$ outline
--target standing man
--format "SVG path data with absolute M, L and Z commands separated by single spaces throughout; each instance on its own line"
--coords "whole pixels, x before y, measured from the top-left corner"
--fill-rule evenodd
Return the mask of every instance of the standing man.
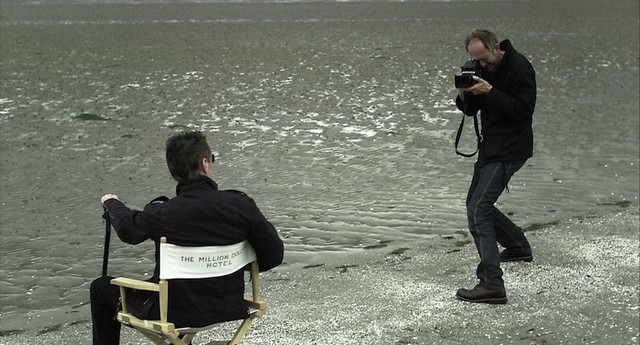
M 486 30 L 473 30 L 466 39 L 465 46 L 472 59 L 477 60 L 482 68 L 482 77 L 474 76 L 475 84 L 468 88 L 459 89 L 455 105 L 467 115 L 475 116 L 479 110 L 482 127 L 477 161 L 466 201 L 468 224 L 481 259 L 476 272 L 479 282 L 473 289 L 458 289 L 456 296 L 460 300 L 479 303 L 506 304 L 507 298 L 499 262 L 514 261 L 532 261 L 533 257 L 530 245 L 521 229 L 494 206 L 504 189 L 508 189 L 508 183 L 513 174 L 519 170 L 532 155 L 533 143 L 532 118 L 536 101 L 536 89 L 535 72 L 529 61 L 521 54 L 515 50 L 509 40 L 500 41 L 493 32 Z M 496 242 L 506 249 L 500 253 Z
M 166 159 L 171 176 L 177 181 L 176 197 L 160 202 L 151 202 L 141 211 L 132 210 L 119 201 L 117 195 L 107 194 L 100 198 L 120 239 L 125 242 L 134 245 L 151 238 L 156 244 L 156 262 L 154 274 L 150 281 L 159 282 L 159 238 L 165 235 L 171 243 L 183 246 L 229 245 L 248 240 L 256 252 L 260 270 L 264 271 L 278 266 L 283 260 L 283 243 L 272 224 L 265 218 L 252 199 L 242 192 L 218 190 L 217 184 L 212 180 L 214 157 L 204 135 L 197 131 L 177 134 L 166 141 Z M 189 326 L 197 327 L 219 322 L 245 318 L 248 314 L 244 301 L 244 273 L 240 271 L 223 277 L 194 280 L 175 280 L 170 284 L 168 320 L 175 323 L 176 327 Z M 118 309 L 119 287 L 110 284 L 112 277 L 106 276 L 97 279 L 91 284 L 90 295 L 94 345 L 118 345 L 120 337 L 120 324 L 114 317 Z M 158 295 L 139 291 L 132 291 L 127 297 L 128 307 L 137 316 L 159 318 Z

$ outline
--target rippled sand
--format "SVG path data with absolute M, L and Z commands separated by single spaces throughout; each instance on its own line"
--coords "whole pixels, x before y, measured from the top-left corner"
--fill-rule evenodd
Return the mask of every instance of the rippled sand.
M 255 321 L 243 344 L 250 345 L 317 345 L 321 344 L 382 345 L 394 344 L 419 345 L 433 344 L 446 345 L 470 344 L 483 345 L 507 344 L 518 345 L 543 344 L 601 344 L 634 345 L 640 340 L 638 308 L 640 247 L 638 235 L 639 219 L 638 207 L 616 212 L 608 212 L 570 219 L 528 233 L 534 252 L 534 261 L 530 263 L 504 263 L 503 267 L 509 301 L 507 305 L 484 305 L 461 302 L 454 297 L 456 288 L 474 285 L 473 270 L 477 264 L 476 251 L 473 245 L 455 247 L 450 239 L 441 238 L 428 244 L 339 256 L 330 261 L 321 261 L 304 269 L 290 271 L 280 268 L 262 275 L 262 296 L 270 305 L 266 316 Z M 72 323 L 57 323 L 0 338 L 0 344 L 27 345 L 38 343 L 85 344 L 91 342 L 91 324 L 86 318 Z M 223 339 L 232 331 L 232 325 L 224 325 L 196 336 L 196 344 Z M 130 329 L 123 329 L 121 344 L 141 344 L 144 338 Z M 88 314 L 88 305 L 78 309 L 80 314 Z
M 2 328 L 12 325 L 31 328 L 54 322 L 88 318 L 83 310 L 89 282 L 100 272 L 104 231 L 98 196 L 111 191 L 138 208 L 157 195 L 172 195 L 174 186 L 165 169 L 162 143 L 173 132 L 194 127 L 206 132 L 218 156 L 216 171 L 221 188 L 242 189 L 253 197 L 281 232 L 287 247 L 287 270 L 329 259 L 329 253 L 361 253 L 366 248 L 393 248 L 429 243 L 445 236 L 461 239 L 466 229 L 463 202 L 473 161 L 455 157 L 452 141 L 461 115 L 453 107 L 452 75 L 466 58 L 462 43 L 465 33 L 475 26 L 490 26 L 530 58 L 538 73 L 539 99 L 535 116 L 536 155 L 513 180 L 510 193 L 498 205 L 524 226 L 550 222 L 638 203 L 638 3 L 630 0 L 606 4 L 595 1 L 559 2 L 292 3 L 288 4 L 76 4 L 32 5 L 3 0 L 0 33 L 1 48 L 0 117 L 1 280 Z M 131 247 L 113 240 L 110 267 L 111 274 L 147 275 L 152 266 L 151 245 Z M 472 133 L 465 133 L 465 145 L 473 147 Z M 133 259 L 141 264 L 134 268 L 125 266 Z

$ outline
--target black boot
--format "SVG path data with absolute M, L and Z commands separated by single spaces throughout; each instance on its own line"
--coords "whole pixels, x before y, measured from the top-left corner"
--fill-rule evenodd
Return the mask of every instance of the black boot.
M 506 293 L 504 289 L 489 289 L 479 285 L 477 285 L 472 289 L 459 289 L 456 294 L 456 297 L 461 300 L 474 303 L 502 304 L 507 304 L 507 298 Z
M 500 261 L 503 262 L 520 261 L 531 262 L 533 259 L 531 248 L 526 248 L 528 249 L 519 250 L 507 249 L 503 250 L 500 254 Z

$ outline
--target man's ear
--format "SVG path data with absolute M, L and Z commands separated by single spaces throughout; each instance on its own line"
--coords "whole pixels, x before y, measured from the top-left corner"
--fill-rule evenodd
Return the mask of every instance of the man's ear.
M 208 162 L 206 158 L 203 158 L 200 163 L 200 170 L 201 174 L 206 175 L 208 174 L 209 170 L 211 167 Z

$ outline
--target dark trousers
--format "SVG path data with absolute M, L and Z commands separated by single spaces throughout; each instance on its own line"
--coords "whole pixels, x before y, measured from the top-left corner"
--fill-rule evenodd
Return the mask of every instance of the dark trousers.
M 480 165 L 475 164 L 473 177 L 467 197 L 466 205 L 469 228 L 472 235 L 480 257 L 480 262 L 477 268 L 476 272 L 480 285 L 491 289 L 504 289 L 503 273 L 500 267 L 499 251 L 497 243 L 508 249 L 521 250 L 530 248 L 529 243 L 521 229 L 499 210 L 495 207 L 495 203 L 507 186 L 510 179 L 524 164 L 526 160 L 521 161 L 497 162 Z
M 90 288 L 90 293 L 91 311 L 93 331 L 93 345 L 119 345 L 121 325 L 115 318 L 117 312 L 120 295 L 118 287 L 110 284 L 112 277 L 108 276 L 104 276 L 93 281 Z
M 93 345 L 118 345 L 120 338 L 121 323 L 117 321 L 116 314 L 119 309 L 120 292 L 117 286 L 110 284 L 112 277 L 108 276 L 104 276 L 93 281 L 90 288 L 91 313 L 92 317 L 93 335 Z M 128 290 L 127 295 L 127 301 L 128 311 L 139 318 L 148 319 L 159 319 L 159 304 L 157 300 L 157 293 L 142 291 Z

